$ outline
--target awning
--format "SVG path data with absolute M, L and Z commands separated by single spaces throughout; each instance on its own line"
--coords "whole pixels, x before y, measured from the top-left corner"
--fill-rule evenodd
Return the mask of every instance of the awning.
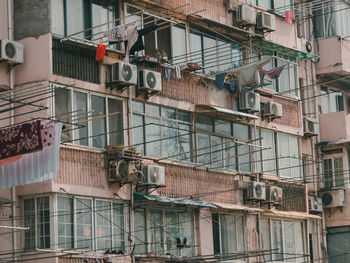
M 348 139 L 343 139 L 333 142 L 320 142 L 315 145 L 317 147 L 328 146 L 337 145 L 350 143 L 350 140 Z
M 322 217 L 317 215 L 310 214 L 305 212 L 287 211 L 269 210 L 264 213 L 264 216 L 275 216 L 284 218 L 297 219 L 322 219 Z
M 255 115 L 242 112 L 236 111 L 231 110 L 215 106 L 199 104 L 197 104 L 196 107 L 196 111 L 197 113 L 201 113 L 209 115 L 213 117 L 217 117 L 220 118 L 220 117 L 232 120 L 232 116 L 248 118 L 253 119 L 258 119 L 258 116 L 255 116 Z
M 274 55 L 274 52 L 277 52 L 278 54 L 279 55 L 291 57 L 296 59 L 296 61 L 305 59 L 318 58 L 321 56 L 317 56 L 319 55 L 304 52 L 299 50 L 287 47 L 267 40 L 262 39 L 258 39 L 252 42 L 252 44 L 254 49 L 260 50 L 266 55 Z
M 259 208 L 249 207 L 241 205 L 228 203 L 212 202 L 211 203 L 213 204 L 218 208 L 230 210 L 240 211 L 251 212 L 264 212 L 265 210 Z
M 150 195 L 134 193 L 134 200 L 137 201 L 152 201 L 164 203 L 168 203 L 180 205 L 188 205 L 200 207 L 215 208 L 217 207 L 214 204 L 207 202 L 199 200 L 185 199 L 179 198 L 161 197 L 163 196 Z

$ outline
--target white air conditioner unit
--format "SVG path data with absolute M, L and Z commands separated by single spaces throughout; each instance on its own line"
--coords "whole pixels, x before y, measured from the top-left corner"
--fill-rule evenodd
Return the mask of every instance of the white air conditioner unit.
M 340 207 L 344 206 L 345 202 L 345 190 L 341 189 L 336 189 L 338 190 L 333 190 L 323 193 L 322 198 L 322 203 L 324 208 L 339 207 Z
M 4 40 L 0 40 L 0 61 L 5 61 L 10 64 L 19 64 L 23 63 L 23 44 L 19 43 L 19 42 L 2 39 Z
M 266 188 L 264 183 L 262 182 L 249 182 L 249 184 L 247 190 L 247 199 L 250 200 L 266 200 Z
M 263 12 L 258 12 L 256 19 L 256 25 L 257 29 L 261 29 L 265 30 L 269 32 L 277 30 L 276 29 L 276 22 L 275 15 L 269 13 Z
M 126 161 L 121 159 L 122 160 L 112 161 L 109 164 L 109 180 L 111 181 L 126 182 L 141 182 L 145 179 L 142 172 L 137 170 L 135 164 L 135 163 Z
M 237 9 L 235 20 L 234 22 L 248 25 L 252 25 L 256 24 L 256 9 L 245 4 L 241 4 Z
M 313 118 L 304 117 L 304 136 L 316 136 L 317 134 L 317 129 L 316 120 L 312 119 Z
M 144 182 L 147 184 L 158 185 L 163 186 L 161 185 L 165 185 L 165 180 L 164 167 L 160 166 L 152 165 L 146 165 L 142 167 L 142 172 L 145 178 Z
M 265 110 L 264 115 L 269 117 L 276 118 L 282 117 L 282 105 L 278 103 L 274 102 L 267 102 L 265 106 Z
M 273 186 L 267 186 L 267 200 L 269 203 L 276 204 L 280 204 L 282 203 L 283 195 L 283 189 L 281 187 Z
M 139 84 L 138 88 L 142 90 L 143 89 L 152 91 L 156 91 L 161 92 L 162 90 L 161 73 L 145 69 L 139 71 Z
M 129 64 L 122 62 L 118 62 L 112 65 L 111 74 L 111 82 L 124 83 L 122 84 L 136 85 L 137 83 L 137 69 L 136 65 Z
M 260 94 L 252 92 L 241 92 L 239 95 L 239 108 L 241 111 L 258 112 L 260 111 Z
M 322 200 L 320 197 L 312 196 L 313 197 L 309 198 L 309 210 L 310 212 L 314 212 L 321 213 L 323 211 Z

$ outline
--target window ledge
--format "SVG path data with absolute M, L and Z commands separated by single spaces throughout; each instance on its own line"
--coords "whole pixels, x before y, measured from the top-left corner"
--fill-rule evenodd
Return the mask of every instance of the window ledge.
M 61 143 L 61 148 L 76 150 L 90 152 L 101 153 L 105 152 L 105 149 L 91 148 L 93 147 L 83 146 L 77 145 L 69 143 L 64 143 L 66 144 Z

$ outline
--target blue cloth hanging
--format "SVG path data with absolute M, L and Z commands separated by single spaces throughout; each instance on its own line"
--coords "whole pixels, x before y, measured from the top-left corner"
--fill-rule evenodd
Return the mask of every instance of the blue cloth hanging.
M 231 79 L 230 81 L 230 85 L 229 90 L 230 92 L 234 92 L 235 90 L 235 81 Z
M 227 75 L 226 71 L 225 73 L 222 73 L 215 76 L 215 80 L 216 86 L 217 89 L 222 90 L 223 88 L 224 83 L 225 79 L 226 74 Z

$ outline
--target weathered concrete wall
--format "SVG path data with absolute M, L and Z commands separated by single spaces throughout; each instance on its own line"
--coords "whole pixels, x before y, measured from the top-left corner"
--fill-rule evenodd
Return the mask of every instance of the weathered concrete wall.
M 14 31 L 15 39 L 18 40 L 28 37 L 37 37 L 44 34 L 48 33 L 50 31 L 51 17 L 50 12 L 51 0 L 14 0 Z

